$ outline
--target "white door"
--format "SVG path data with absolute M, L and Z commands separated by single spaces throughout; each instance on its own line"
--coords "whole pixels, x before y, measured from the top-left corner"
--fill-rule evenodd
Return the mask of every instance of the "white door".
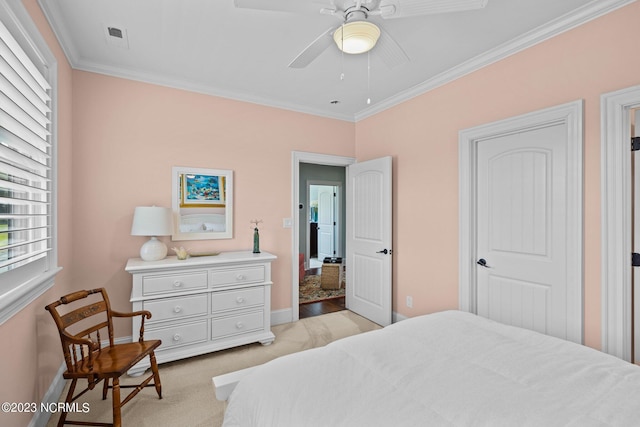
M 347 285 L 346 290 L 346 307 L 382 326 L 390 325 L 392 318 L 391 306 L 392 288 L 392 167 L 392 157 L 384 157 L 347 166 L 347 196 L 346 211 L 347 215 L 346 262 Z
M 330 257 L 334 256 L 335 246 L 335 189 L 331 186 L 318 186 L 318 229 L 317 233 L 318 251 L 318 260 L 322 261 L 326 257 Z
M 505 323 L 515 325 L 558 337 L 567 339 L 567 294 L 566 279 L 567 243 L 566 222 L 573 220 L 567 217 L 566 163 L 567 151 L 567 124 L 561 123 L 478 141 L 477 172 L 477 302 L 478 314 Z

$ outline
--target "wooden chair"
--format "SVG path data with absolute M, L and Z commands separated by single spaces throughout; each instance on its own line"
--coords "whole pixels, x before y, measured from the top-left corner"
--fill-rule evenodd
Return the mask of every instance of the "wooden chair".
M 67 412 L 62 412 L 57 427 L 67 424 L 82 425 L 121 426 L 121 407 L 132 399 L 144 387 L 154 385 L 161 400 L 161 384 L 154 351 L 161 344 L 160 340 L 144 341 L 144 321 L 152 316 L 149 311 L 139 311 L 131 313 L 120 313 L 111 309 L 107 293 L 104 288 L 85 290 L 69 294 L 46 306 L 46 310 L 50 312 L 58 328 L 67 369 L 63 374 L 64 378 L 72 380 L 66 399 L 67 406 L 94 387 L 104 379 L 102 400 L 106 399 L 108 388 L 112 388 L 113 424 L 76 421 L 66 421 Z M 130 343 L 114 344 L 113 325 L 112 317 L 133 317 L 142 316 L 139 341 Z M 151 363 L 151 375 L 138 385 L 120 385 L 120 377 L 147 355 Z M 86 389 L 74 396 L 76 384 L 79 379 L 85 379 L 89 382 Z M 134 388 L 122 402 L 120 398 L 120 388 Z M 100 331 L 107 332 L 109 346 L 102 347 Z M 98 296 L 84 300 L 94 293 Z M 72 304 L 67 308 L 60 307 Z M 154 383 L 149 384 L 152 378 Z

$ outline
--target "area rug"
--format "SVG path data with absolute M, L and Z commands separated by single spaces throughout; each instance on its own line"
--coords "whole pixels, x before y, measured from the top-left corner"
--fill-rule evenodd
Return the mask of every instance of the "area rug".
M 342 287 L 339 289 L 321 289 L 321 275 L 307 275 L 299 287 L 299 303 L 302 304 L 320 301 L 323 300 L 337 298 L 345 296 L 345 292 L 344 281 Z

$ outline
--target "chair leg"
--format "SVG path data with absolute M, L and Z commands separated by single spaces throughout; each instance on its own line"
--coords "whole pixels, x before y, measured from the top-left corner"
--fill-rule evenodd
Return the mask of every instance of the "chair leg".
M 73 395 L 77 382 L 77 378 L 73 378 L 69 388 L 65 402 L 68 404 L 72 403 Z M 57 426 L 60 427 L 64 426 L 66 420 L 67 414 L 67 412 L 63 410 L 60 415 L 59 421 Z M 70 405 L 64 405 L 66 406 L 64 407 L 68 406 Z
M 110 379 L 108 377 L 104 379 L 103 389 L 102 400 L 106 400 L 109 386 L 109 383 Z
M 154 352 L 152 351 L 150 354 L 150 359 L 151 367 L 154 378 L 154 382 L 155 388 L 160 399 L 162 399 L 161 383 L 156 359 Z
M 114 377 L 112 381 L 112 395 L 113 417 L 113 427 L 121 427 L 121 404 L 120 389 L 119 378 Z

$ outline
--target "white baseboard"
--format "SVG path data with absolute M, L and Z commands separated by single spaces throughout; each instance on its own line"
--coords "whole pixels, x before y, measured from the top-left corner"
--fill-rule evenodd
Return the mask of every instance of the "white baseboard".
M 286 309 L 278 310 L 271 312 L 271 324 L 276 325 L 288 323 L 292 322 L 293 316 L 291 307 Z
M 409 317 L 403 315 L 396 312 L 393 312 L 392 315 L 392 322 L 395 323 L 408 319 Z
M 49 404 L 54 404 L 58 402 L 64 388 L 66 380 L 62 376 L 62 375 L 66 369 L 66 363 L 63 362 L 55 375 L 53 380 L 42 399 L 42 403 Z M 49 412 L 41 412 L 38 410 L 33 417 L 27 427 L 45 427 L 53 414 Z

